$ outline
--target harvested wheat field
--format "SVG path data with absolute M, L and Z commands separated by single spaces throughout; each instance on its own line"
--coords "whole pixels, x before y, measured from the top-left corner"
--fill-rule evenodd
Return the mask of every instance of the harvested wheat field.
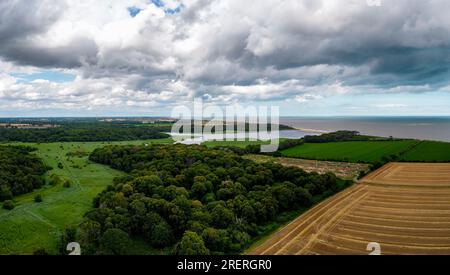
M 276 233 L 269 239 L 248 253 L 253 255 L 296 254 L 369 254 L 367 247 L 369 243 L 376 242 L 381 246 L 381 254 L 450 254 L 450 164 L 390 163 L 362 179 L 359 183 L 319 204 Z

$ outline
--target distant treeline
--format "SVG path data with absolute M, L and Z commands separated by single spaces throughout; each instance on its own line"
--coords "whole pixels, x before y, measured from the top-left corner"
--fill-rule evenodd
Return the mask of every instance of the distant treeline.
M 50 127 L 38 129 L 30 127 L 25 128 L 15 127 L 0 127 L 0 142 L 83 142 L 106 141 L 122 141 L 135 140 L 158 139 L 171 137 L 167 133 L 171 132 L 173 123 L 169 122 L 153 123 L 144 123 L 137 121 L 114 121 L 106 122 L 81 119 L 80 121 L 74 120 L 53 120 L 49 121 L 33 120 L 13 120 L 4 120 L 5 123 L 26 123 L 34 126 L 47 125 Z M 254 128 L 248 123 L 242 126 L 246 132 Z M 279 130 L 288 130 L 293 128 L 285 125 L 279 125 Z M 195 131 L 193 123 L 191 124 L 191 132 Z M 216 133 L 216 128 L 212 127 L 212 133 Z M 267 126 L 269 132 L 272 126 Z M 233 128 L 237 130 L 237 123 Z M 224 124 L 223 131 L 227 130 Z M 258 131 L 260 127 L 255 125 Z
M 69 123 L 63 124 L 56 128 L 36 129 L 0 128 L 0 142 L 6 142 L 10 141 L 21 142 L 82 142 L 105 141 L 115 141 L 138 140 L 153 139 L 168 138 L 169 135 L 161 132 L 170 131 L 170 126 L 143 126 L 125 125 L 97 122 L 92 123 Z
M 321 134 L 323 135 L 313 136 L 305 136 L 303 139 L 305 143 L 322 143 L 333 142 L 354 141 L 367 141 L 372 140 L 375 138 L 370 136 L 362 135 L 357 131 L 336 131 L 336 132 Z
M 338 180 L 333 174 L 320 175 L 316 173 L 308 173 L 296 167 L 286 167 L 272 163 L 259 164 L 242 158 L 233 152 L 218 150 L 196 145 L 191 146 L 179 145 L 123 146 L 110 146 L 94 150 L 89 159 L 129 173 L 129 175 L 115 179 L 115 183 L 95 198 L 94 203 L 95 209 L 87 213 L 85 221 L 81 225 L 79 240 L 86 254 L 128 254 L 132 238 L 142 240 L 152 249 L 163 249 L 164 253 L 184 255 L 235 254 L 244 250 L 263 232 L 266 225 L 275 221 L 281 214 L 304 209 L 321 199 L 337 192 L 352 182 Z
M 15 196 L 29 192 L 40 187 L 46 183 L 43 176 L 49 168 L 42 162 L 42 160 L 35 155 L 30 153 L 35 149 L 29 147 L 15 146 L 0 146 L 0 201 L 10 200 Z
M 200 127 L 201 122 L 201 130 L 205 130 L 206 126 L 210 128 L 211 133 L 216 133 L 219 129 L 224 133 L 228 131 L 235 132 L 263 131 L 264 130 L 269 132 L 272 130 L 272 126 L 269 122 L 264 129 L 260 126 L 264 126 L 264 124 L 252 124 L 247 122 L 245 123 L 240 123 L 236 122 L 232 125 L 227 125 L 226 121 L 220 121 L 216 122 L 210 121 L 211 122 L 205 121 L 195 121 L 181 121 L 179 122 L 191 126 L 191 131 L 194 132 L 196 126 L 196 122 Z M 280 124 L 278 124 L 278 130 L 295 130 L 291 126 Z M 183 129 L 184 125 L 181 129 Z

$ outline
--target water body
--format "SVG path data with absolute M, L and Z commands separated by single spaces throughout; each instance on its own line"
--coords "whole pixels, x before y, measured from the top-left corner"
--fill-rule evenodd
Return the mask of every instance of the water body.
M 308 132 L 330 132 L 340 130 L 354 130 L 366 135 L 380 136 L 384 137 L 409 138 L 425 140 L 450 141 L 450 117 L 284 117 L 280 119 L 280 123 L 286 125 Z
M 321 133 L 315 131 L 293 130 L 281 130 L 278 134 L 274 133 L 237 133 L 212 134 L 200 135 L 194 135 L 179 133 L 170 133 L 173 138 L 181 137 L 184 140 L 179 143 L 190 145 L 195 144 L 200 144 L 207 141 L 234 140 L 244 140 L 253 137 L 258 140 L 271 140 L 275 139 L 282 138 L 294 139 L 301 138 L 307 135 L 317 135 Z
M 425 140 L 433 140 L 450 142 L 450 117 L 281 117 L 279 123 L 287 125 L 295 128 L 299 130 L 284 130 L 279 132 L 279 138 L 301 138 L 307 135 L 319 135 L 324 133 L 342 130 L 351 130 L 358 131 L 362 134 L 385 137 L 406 138 Z M 216 135 L 195 136 L 192 140 L 187 138 L 181 143 L 188 144 L 200 144 L 205 141 L 230 139 L 231 134 L 221 135 Z M 272 139 L 270 135 L 260 135 L 257 139 L 264 140 Z M 238 132 L 237 137 L 242 138 L 246 134 Z

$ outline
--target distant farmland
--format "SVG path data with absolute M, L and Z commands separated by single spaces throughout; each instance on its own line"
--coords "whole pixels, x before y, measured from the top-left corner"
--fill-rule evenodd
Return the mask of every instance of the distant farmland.
M 358 162 L 372 163 L 378 161 L 382 161 L 384 156 L 399 155 L 411 149 L 421 141 L 409 140 L 405 140 L 403 141 L 361 141 L 318 143 L 308 143 L 284 150 L 280 153 L 286 157 L 302 158 L 306 159 L 329 160 L 337 161 Z

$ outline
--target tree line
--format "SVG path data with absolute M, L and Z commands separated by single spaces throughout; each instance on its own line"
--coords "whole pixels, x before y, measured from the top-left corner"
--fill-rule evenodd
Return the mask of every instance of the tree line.
M 115 178 L 114 183 L 94 199 L 94 209 L 86 213 L 84 222 L 80 226 L 79 240 L 86 254 L 128 254 L 133 239 L 143 240 L 151 249 L 163 249 L 171 254 L 188 255 L 227 254 L 239 253 L 249 246 L 255 238 L 261 234 L 263 226 L 274 221 L 281 214 L 310 207 L 313 203 L 346 187 L 352 182 L 340 180 L 330 173 L 322 175 L 306 172 L 296 167 L 285 167 L 272 163 L 258 164 L 252 161 L 244 159 L 234 152 L 227 150 L 210 149 L 199 145 L 188 146 L 178 145 L 124 146 L 109 146 L 97 149 L 89 156 L 91 160 L 127 172 L 126 176 Z
M 332 142 L 355 141 L 367 141 L 375 139 L 372 137 L 364 135 L 361 135 L 358 131 L 354 131 L 340 130 L 342 131 L 338 131 L 329 133 L 325 133 L 321 135 L 317 135 L 313 136 L 309 135 L 303 138 L 305 143 L 324 143 Z
M 35 189 L 39 188 L 45 184 L 44 175 L 49 168 L 45 165 L 39 157 L 31 153 L 34 149 L 29 147 L 19 146 L 0 146 L 0 200 L 1 202 L 13 199 L 14 196 L 30 192 Z
M 170 126 L 148 126 L 126 125 L 98 122 L 92 123 L 71 123 L 63 124 L 57 127 L 42 129 L 0 128 L 0 142 L 60 142 L 83 142 L 106 141 L 120 141 L 135 140 L 158 139 L 171 137 L 169 135 L 161 132 L 170 132 Z

